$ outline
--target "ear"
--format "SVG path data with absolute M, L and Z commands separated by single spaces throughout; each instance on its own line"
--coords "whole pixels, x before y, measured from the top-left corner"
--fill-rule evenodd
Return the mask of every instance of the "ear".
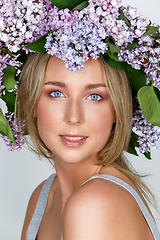
M 34 118 L 37 118 L 37 112 L 35 107 L 34 113 L 33 117 L 34 115 Z
M 116 123 L 116 116 L 114 116 L 113 124 L 114 123 Z

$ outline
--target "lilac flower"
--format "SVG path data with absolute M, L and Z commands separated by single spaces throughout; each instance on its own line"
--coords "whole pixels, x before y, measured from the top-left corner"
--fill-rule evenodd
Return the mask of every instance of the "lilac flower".
M 83 65 L 81 64 L 86 61 L 90 55 L 93 59 L 97 59 L 101 52 L 103 55 L 108 48 L 108 44 L 104 41 L 108 35 L 107 34 L 104 28 L 96 24 L 92 21 L 84 17 L 83 20 L 75 22 L 75 26 L 68 28 L 62 28 L 52 35 L 47 36 L 47 41 L 45 47 L 48 54 L 54 55 L 61 59 L 65 61 L 67 69 L 71 70 L 76 72 L 82 69 Z
M 46 16 L 45 1 L 43 0 L 37 2 L 33 0 L 4 0 L 4 1 L 0 3 L 0 38 L 5 44 L 11 52 L 17 52 L 21 47 L 22 46 L 32 42 L 38 38 L 47 32 L 42 31 L 40 31 L 39 26 L 40 22 L 44 20 Z
M 37 1 L 31 0 L 24 1 L 20 0 L 6 0 L 2 2 L 4 3 L 0 3 L 0 38 L 5 44 L 8 49 L 12 52 L 17 52 L 21 47 L 26 45 L 36 40 L 43 35 L 52 30 L 57 29 L 61 27 L 66 27 L 74 25 L 74 21 L 77 19 L 78 11 L 71 11 L 67 9 L 60 10 L 49 1 L 47 0 L 41 0 Z
M 153 85 L 160 89 L 160 27 L 157 31 L 158 37 L 154 38 L 150 36 L 143 36 L 146 31 L 146 27 L 148 23 L 147 19 L 138 14 L 136 9 L 129 6 L 125 7 L 121 6 L 121 0 L 88 0 L 89 5 L 80 11 L 65 9 L 58 9 L 50 0 L 0 0 L 0 91 L 0 95 L 5 94 L 5 87 L 2 82 L 3 70 L 9 65 L 19 68 L 18 56 L 17 52 L 22 48 L 28 53 L 30 50 L 25 49 L 25 45 L 31 43 L 52 30 L 57 30 L 53 34 L 49 34 L 45 45 L 46 50 L 49 54 L 54 55 L 65 61 L 67 69 L 77 72 L 83 68 L 83 62 L 87 61 L 89 57 L 97 59 L 100 54 L 104 54 L 108 49 L 107 37 L 112 38 L 115 43 L 120 49 L 118 56 L 119 60 L 126 62 L 136 69 L 142 69 L 146 75 L 148 84 L 154 81 Z M 149 123 L 138 106 L 133 117 L 133 126 L 142 133 L 138 140 L 141 152 L 147 152 L 151 146 L 155 147 L 158 143 L 160 136 L 160 129 Z M 25 128 L 23 120 L 15 119 L 13 113 L 6 117 L 13 131 L 16 141 L 16 150 L 20 149 L 23 140 L 22 136 Z M 5 136 L 2 137 L 10 150 L 14 149 L 13 143 Z M 132 49 L 127 49 L 128 45 L 134 42 L 135 38 L 138 45 Z M 15 55 L 11 53 L 5 55 L 3 50 L 8 48 L 10 52 L 15 52 Z M 123 18 L 123 13 L 126 17 L 126 19 Z
M 58 29 L 62 27 L 66 28 L 69 27 L 74 26 L 74 22 L 77 20 L 78 16 L 78 11 L 74 10 L 73 12 L 73 10 L 65 9 L 61 10 L 59 9 L 50 2 L 48 1 L 47 0 L 45 6 L 47 11 L 45 12 L 47 13 L 45 19 L 42 21 L 41 22 L 39 28 L 46 32 L 49 32 L 55 29 Z
M 87 8 L 85 8 L 85 12 L 86 10 L 88 11 L 87 14 L 93 13 L 94 12 L 93 9 L 95 9 L 95 13 L 99 16 L 101 15 L 102 16 L 106 16 L 111 14 L 112 15 L 116 18 L 119 14 L 118 11 L 122 1 L 120 0 L 88 0 L 89 4 Z M 82 11 L 83 13 L 83 10 Z
M 122 61 L 126 62 L 132 66 L 134 68 L 139 70 L 143 68 L 144 73 L 149 77 L 149 74 L 152 81 L 153 79 L 154 81 L 153 85 L 159 89 L 160 89 L 160 45 L 157 47 L 153 47 L 155 42 L 155 39 L 149 36 L 144 36 L 140 38 L 139 39 L 138 46 L 137 46 L 133 49 L 127 49 L 129 50 L 122 49 L 118 55 L 119 60 Z
M 129 31 L 133 33 L 135 35 L 132 37 L 137 38 L 142 37 L 143 35 L 146 31 L 146 27 L 148 23 L 148 22 L 147 18 L 145 18 L 137 12 L 137 9 L 130 6 L 126 6 L 128 7 L 123 7 L 119 8 L 123 11 L 124 14 L 130 22 L 131 26 L 129 27 Z
M 0 94 L 1 96 L 1 92 L 4 88 L 5 90 L 5 87 L 2 82 L 2 79 L 3 71 L 8 65 L 16 67 L 20 67 L 21 65 L 21 63 L 16 59 L 20 56 L 18 55 L 8 55 L 10 54 L 3 55 L 0 50 Z
M 132 121 L 132 125 L 139 133 L 140 131 L 140 136 L 138 137 L 138 141 L 137 141 L 139 145 L 140 152 L 144 153 L 150 150 L 150 147 L 152 147 L 156 149 L 158 147 L 160 136 L 160 128 L 156 126 L 155 126 L 148 122 L 148 121 L 143 114 L 143 113 L 139 106 L 134 113 Z
M 119 8 L 121 5 L 121 1 L 109 0 L 106 1 L 102 0 L 91 0 L 90 2 L 89 0 L 89 5 L 79 13 L 79 20 L 83 20 L 84 16 L 85 17 L 89 20 L 94 21 L 95 24 L 100 25 L 104 28 L 107 34 L 114 38 L 116 45 L 119 46 L 123 45 L 126 42 L 130 42 L 134 39 L 133 38 L 128 30 L 129 29 L 125 22 L 123 20 L 119 20 L 118 18 L 120 13 L 119 12 Z
M 11 128 L 15 138 L 16 146 L 14 146 L 13 142 L 6 136 L 4 136 L 0 134 L 0 136 L 4 141 L 7 146 L 8 150 L 11 151 L 17 151 L 21 149 L 23 144 L 24 144 L 24 140 L 23 137 L 25 129 L 25 124 L 24 120 L 20 119 L 14 119 L 14 113 L 10 114 L 6 114 L 6 118 Z

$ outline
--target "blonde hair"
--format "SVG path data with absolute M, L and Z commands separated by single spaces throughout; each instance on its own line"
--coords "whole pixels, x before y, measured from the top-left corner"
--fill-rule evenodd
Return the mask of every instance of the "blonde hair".
M 48 62 L 51 56 L 49 54 L 43 53 L 39 53 L 37 54 L 33 54 L 29 57 L 22 70 L 22 72 L 20 78 L 19 85 L 17 93 L 16 110 L 16 116 L 17 116 L 24 119 L 25 120 L 26 128 L 27 133 L 29 134 L 32 140 L 35 147 L 35 148 L 26 140 L 31 149 L 39 155 L 47 158 L 50 159 L 52 158 L 52 154 L 51 152 L 46 146 L 43 142 L 39 134 L 37 126 L 37 120 L 34 116 L 35 111 L 41 92 L 44 80 L 46 68 Z
M 146 199 L 156 207 L 156 202 L 154 196 L 146 184 L 142 181 L 142 177 L 148 176 L 146 175 L 142 175 L 138 174 L 128 160 L 124 157 L 124 150 L 127 150 L 129 143 L 131 135 L 132 127 L 133 106 L 131 88 L 128 80 L 124 70 L 110 66 L 104 60 L 101 55 L 100 59 L 103 68 L 106 85 L 107 86 L 114 106 L 115 112 L 116 124 L 114 124 L 108 141 L 102 150 L 99 152 L 97 164 L 99 165 L 112 166 L 116 168 L 128 176 L 135 184 Z
M 132 96 L 130 86 L 124 70 L 110 66 L 103 59 L 103 57 L 100 57 L 100 61 L 102 64 L 106 85 L 108 89 L 114 106 L 115 112 L 115 114 L 116 124 L 114 124 L 112 129 L 109 141 L 107 142 L 105 146 L 99 153 L 99 163 L 102 165 L 111 164 L 123 154 L 123 150 L 126 150 L 130 139 L 131 134 L 132 108 Z
M 98 59 L 101 63 L 103 68 L 106 85 L 108 87 L 113 104 L 114 105 L 116 122 L 113 126 L 109 139 L 105 146 L 98 154 L 98 161 L 94 164 L 101 165 L 108 165 L 113 166 L 123 172 L 132 179 L 132 180 L 147 199 L 150 200 L 148 196 L 154 197 L 146 185 L 141 179 L 139 175 L 133 170 L 128 161 L 124 158 L 123 154 L 124 150 L 127 150 L 131 134 L 132 106 L 132 96 L 130 86 L 124 70 L 112 67 L 105 62 L 102 56 Z M 46 53 L 40 53 L 36 54 L 32 54 L 24 66 L 21 74 L 19 88 L 18 88 L 16 109 L 16 115 L 21 118 L 25 119 L 26 125 L 26 129 L 29 134 L 30 135 L 36 149 L 31 148 L 39 154 L 47 158 L 52 162 L 52 153 L 43 142 L 39 134 L 37 126 L 37 120 L 34 116 L 35 109 L 37 105 L 40 96 L 45 74 L 47 64 L 51 56 Z

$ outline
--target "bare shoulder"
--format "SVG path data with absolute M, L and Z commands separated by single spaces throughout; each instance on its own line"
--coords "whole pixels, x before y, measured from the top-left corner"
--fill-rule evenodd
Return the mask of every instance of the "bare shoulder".
M 31 196 L 28 204 L 25 218 L 22 232 L 21 239 L 22 240 L 26 240 L 26 235 L 28 227 L 34 212 L 39 196 L 45 181 L 43 181 L 33 192 Z
M 120 186 L 112 182 L 108 181 L 104 179 L 93 179 L 86 183 L 75 191 L 68 200 L 64 212 L 64 234 L 66 240 L 71 239 L 69 240 L 75 239 L 79 240 L 84 239 L 106 239 L 106 235 L 109 239 L 134 239 L 148 239 L 149 230 L 147 225 L 141 212 L 135 200 L 131 194 L 126 190 Z

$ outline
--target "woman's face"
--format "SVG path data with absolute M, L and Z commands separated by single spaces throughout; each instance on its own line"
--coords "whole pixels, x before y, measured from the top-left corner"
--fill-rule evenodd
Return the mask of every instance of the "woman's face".
M 37 119 L 39 133 L 43 141 L 56 158 L 67 163 L 77 163 L 89 159 L 97 159 L 97 154 L 105 145 L 109 138 L 114 120 L 114 108 L 106 86 L 101 63 L 97 60 L 90 59 L 84 63 L 84 67 L 80 72 L 76 73 L 70 71 L 66 69 L 64 61 L 61 60 L 55 57 L 51 57 L 48 63 L 41 95 L 35 112 L 35 116 Z

